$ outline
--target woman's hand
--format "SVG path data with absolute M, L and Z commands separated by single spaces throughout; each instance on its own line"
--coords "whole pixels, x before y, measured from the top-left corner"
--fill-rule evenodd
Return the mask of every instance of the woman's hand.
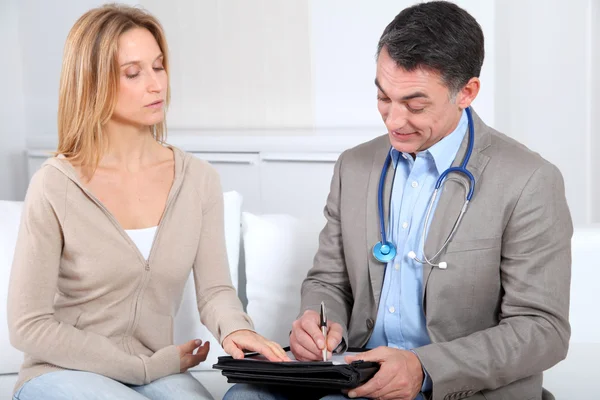
M 290 361 L 285 352 L 280 345 L 272 341 L 270 341 L 255 332 L 248 330 L 239 330 L 231 333 L 224 339 L 222 345 L 224 350 L 235 359 L 240 359 L 244 358 L 244 350 L 249 351 L 257 352 L 263 355 L 270 361 Z
M 205 342 L 202 346 L 202 341 L 197 339 L 196 339 L 177 346 L 180 356 L 180 371 L 181 373 L 185 372 L 189 369 L 197 365 L 201 362 L 206 360 L 208 353 L 210 349 L 210 342 Z M 193 352 L 197 349 L 196 353 Z

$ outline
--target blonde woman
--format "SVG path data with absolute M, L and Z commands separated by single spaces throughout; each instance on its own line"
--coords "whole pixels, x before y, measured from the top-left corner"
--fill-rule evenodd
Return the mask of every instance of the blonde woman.
M 168 55 L 164 34 L 158 20 L 142 10 L 126 6 L 110 5 L 88 11 L 75 23 L 66 41 L 61 79 L 58 118 L 59 144 L 56 157 L 50 158 L 33 177 L 26 198 L 10 282 L 8 305 L 9 330 L 12 344 L 26 354 L 13 397 L 18 400 L 41 399 L 210 399 L 210 394 L 186 371 L 206 359 L 210 344 L 195 340 L 179 345 L 173 345 L 173 323 L 190 270 L 194 272 L 198 307 L 203 323 L 219 338 L 226 352 L 240 358 L 244 349 L 258 351 L 273 361 L 287 359 L 281 347 L 253 332 L 251 321 L 243 311 L 229 278 L 224 240 L 222 192 L 217 174 L 209 165 L 176 148 L 165 145 L 165 110 L 169 102 Z

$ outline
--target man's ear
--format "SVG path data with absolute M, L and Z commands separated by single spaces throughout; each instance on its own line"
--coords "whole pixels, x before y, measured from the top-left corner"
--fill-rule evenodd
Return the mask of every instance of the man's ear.
M 456 97 L 456 104 L 460 109 L 464 109 L 468 108 L 477 96 L 479 92 L 481 83 L 478 77 L 472 77 L 467 83 L 458 93 Z

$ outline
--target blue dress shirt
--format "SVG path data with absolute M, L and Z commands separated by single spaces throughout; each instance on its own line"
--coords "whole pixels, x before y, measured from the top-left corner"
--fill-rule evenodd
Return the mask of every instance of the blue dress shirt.
M 411 155 L 391 149 L 392 160 L 395 171 L 393 183 L 387 232 L 390 241 L 395 244 L 397 251 L 396 257 L 386 265 L 383 285 L 374 332 L 367 344 L 368 349 L 383 346 L 409 350 L 423 346 L 431 343 L 427 330 L 422 301 L 423 265 L 408 257 L 409 251 L 414 251 L 419 259 L 423 259 L 422 231 L 428 206 L 437 180 L 442 173 L 452 165 L 468 127 L 467 111 L 463 111 L 460 121 L 453 132 L 428 149 L 417 154 L 414 160 Z M 431 390 L 431 380 L 424 369 L 425 378 L 423 383 L 422 392 Z M 430 223 L 438 200 L 431 211 Z

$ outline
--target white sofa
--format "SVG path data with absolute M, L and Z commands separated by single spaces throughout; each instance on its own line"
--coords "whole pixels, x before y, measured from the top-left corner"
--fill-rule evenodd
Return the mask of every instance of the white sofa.
M 310 266 L 317 247 L 318 233 L 325 220 L 317 216 L 314 220 L 298 219 L 288 215 L 254 215 L 241 212 L 242 197 L 233 191 L 225 194 L 226 241 L 232 279 L 242 300 L 260 333 L 286 346 L 289 328 L 299 308 L 300 284 Z M 560 400 L 598 398 L 600 391 L 600 374 L 595 364 L 600 358 L 600 321 L 597 306 L 600 299 L 600 271 L 594 253 L 600 246 L 600 226 L 577 227 L 573 240 L 573 255 L 571 305 L 572 340 L 568 358 L 545 373 L 544 385 Z M 0 201 L 0 400 L 11 398 L 12 390 L 23 355 L 10 346 L 6 323 L 6 292 L 22 203 Z M 195 294 L 190 280 L 175 324 L 175 339 L 178 344 L 195 337 L 211 341 L 212 349 L 208 360 L 193 370 L 193 375 L 203 383 L 216 399 L 221 399 L 229 385 L 220 373 L 211 368 L 218 355 L 224 354 L 208 331 L 200 324 L 195 304 Z

